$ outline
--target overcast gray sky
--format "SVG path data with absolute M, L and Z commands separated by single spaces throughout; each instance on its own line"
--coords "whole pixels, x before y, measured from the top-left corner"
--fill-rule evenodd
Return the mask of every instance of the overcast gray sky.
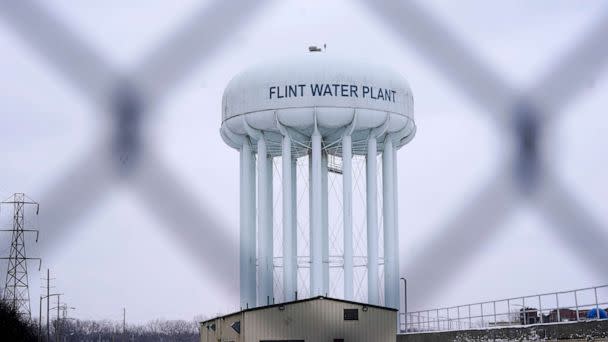
M 374 60 L 389 65 L 407 78 L 413 90 L 418 131 L 415 140 L 398 152 L 401 267 L 425 249 L 434 249 L 426 243 L 496 175 L 504 160 L 514 153 L 510 131 L 500 131 L 480 105 L 468 97 L 411 44 L 407 44 L 378 17 L 370 14 L 370 9 L 354 1 L 286 1 L 267 5 L 239 30 L 217 47 L 205 62 L 190 71 L 153 111 L 154 115 L 145 124 L 146 146 L 156 151 L 204 210 L 213 213 L 233 240 L 238 242 L 238 153 L 224 144 L 219 134 L 222 91 L 233 75 L 251 65 L 277 56 L 304 54 L 309 44 L 327 44 L 328 53 Z M 189 319 L 198 314 L 208 315 L 235 310 L 239 299 L 215 273 L 201 267 L 156 217 L 126 183 L 108 189 L 80 219 L 70 221 L 69 236 L 44 256 L 43 268 L 51 268 L 56 288 L 76 310 L 72 315 L 87 319 L 119 319 L 125 306 L 129 321 L 144 321 L 160 317 Z M 110 132 L 106 113 L 84 98 L 83 93 L 26 43 L 5 20 L 0 20 L 0 195 L 4 198 L 17 191 L 38 200 L 100 139 Z M 608 3 L 601 1 L 427 1 L 422 5 L 501 77 L 516 89 L 525 89 L 542 76 L 608 11 Z M 597 285 L 608 283 L 607 274 L 587 265 L 582 248 L 573 248 L 559 239 L 545 219 L 524 201 L 500 225 L 500 231 L 482 246 L 472 261 L 457 266 L 457 276 L 441 279 L 446 284 L 433 296 L 409 298 L 412 310 Z M 194 1 L 167 2 L 131 1 L 57 1 L 44 2 L 44 8 L 119 70 L 131 70 L 204 4 Z M 551 169 L 597 221 L 608 228 L 608 146 L 606 113 L 608 77 L 599 72 L 546 132 L 542 153 L 548 157 Z M 34 264 L 30 264 L 32 312 L 38 315 L 39 277 Z M 236 282 L 238 264 L 224 271 Z M 2 234 L 0 251 L 8 252 L 8 236 Z M 38 247 L 29 244 L 28 255 L 39 255 Z M 437 251 L 437 259 L 451 259 L 449 253 Z M 40 203 L 43 223 L 48 203 Z M 227 250 L 234 261 L 237 250 Z M 41 225 L 41 239 L 45 239 L 45 227 Z M 235 24 L 226 17 L 224 25 Z M 418 279 L 410 279 L 414 288 Z

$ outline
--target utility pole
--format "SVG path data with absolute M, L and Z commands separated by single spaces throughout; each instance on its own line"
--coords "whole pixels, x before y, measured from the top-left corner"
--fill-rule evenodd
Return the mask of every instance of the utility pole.
M 47 323 L 47 342 L 50 342 L 50 324 L 49 320 L 50 308 L 50 271 L 47 267 L 47 313 L 46 317 Z
M 41 258 L 30 258 L 26 256 L 25 236 L 25 232 L 35 232 L 37 243 L 39 231 L 35 229 L 27 229 L 25 219 L 25 210 L 27 205 L 35 205 L 36 216 L 39 211 L 39 204 L 30 199 L 24 193 L 16 193 L 8 199 L 0 203 L 0 205 L 9 205 L 13 207 L 12 224 L 12 228 L 0 230 L 6 232 L 12 232 L 10 251 L 8 257 L 1 257 L 0 259 L 8 260 L 8 264 L 3 295 L 4 300 L 23 317 L 31 320 L 31 314 L 28 279 L 27 261 L 32 259 L 39 260 L 39 270 L 41 263 Z
M 63 303 L 65 304 L 61 305 L 62 313 L 63 311 L 62 320 L 65 322 L 68 318 L 68 310 L 76 310 L 76 308 L 74 307 L 68 307 L 67 303 Z
M 124 341 L 126 336 L 126 308 L 123 307 L 123 336 L 122 340 Z
M 47 336 L 45 341 L 50 342 L 50 298 L 53 296 L 59 296 L 63 294 L 59 293 L 50 293 L 50 280 L 53 280 L 50 277 L 50 271 L 51 270 L 47 269 L 47 274 L 46 280 L 46 296 L 40 296 L 40 300 L 39 304 L 40 310 L 40 317 L 42 314 L 42 301 L 46 298 L 46 320 L 47 330 L 46 334 Z M 41 341 L 41 316 L 39 319 L 39 341 Z
M 66 303 L 61 304 L 60 300 L 60 296 L 64 294 L 60 293 L 56 293 L 49 296 L 57 296 L 57 306 L 51 309 L 57 309 L 57 318 L 55 324 L 56 329 L 55 336 L 55 341 L 60 342 L 61 340 L 62 327 L 61 324 L 67 322 L 68 316 L 68 309 L 74 310 L 77 308 L 73 307 L 69 307 Z
M 404 307 L 403 312 L 404 310 L 404 322 L 405 326 L 403 331 L 406 332 L 407 332 L 408 326 L 408 317 L 407 298 L 407 281 L 404 277 L 399 278 L 403 281 L 404 287 L 404 301 L 403 303 Z
M 41 296 L 40 295 L 39 306 L 39 313 L 38 330 L 38 342 L 41 342 L 41 331 L 42 313 L 42 301 L 43 297 Z
M 58 295 L 57 298 L 57 311 L 56 330 L 56 341 L 59 342 L 60 340 L 60 295 Z
M 43 278 L 42 280 L 46 280 L 46 295 L 40 296 L 40 300 L 39 304 L 40 312 L 38 332 L 38 341 L 40 342 L 42 341 L 41 330 L 42 303 L 45 298 L 46 300 L 46 323 L 47 327 L 46 336 L 46 342 L 50 342 L 50 309 L 51 311 L 50 302 L 50 298 L 54 296 L 58 297 L 58 307 L 59 305 L 59 297 L 64 293 L 50 293 L 50 281 L 55 278 L 50 278 L 50 271 L 51 270 L 47 269 L 47 275 L 46 279 Z M 59 311 L 58 316 L 59 318 Z

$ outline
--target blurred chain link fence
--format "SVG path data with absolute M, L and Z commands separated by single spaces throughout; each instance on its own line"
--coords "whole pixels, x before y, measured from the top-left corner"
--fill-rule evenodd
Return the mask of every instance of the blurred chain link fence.
M 383 1 L 367 2 L 369 11 L 374 13 L 400 36 L 402 44 L 409 44 L 437 69 L 444 77 L 466 96 L 486 111 L 488 116 L 502 132 L 509 132 L 517 150 L 514 157 L 499 164 L 494 177 L 488 184 L 484 184 L 475 198 L 464 206 L 439 232 L 423 252 L 405 263 L 401 273 L 416 281 L 417 296 L 432 295 L 442 286 L 479 253 L 482 246 L 498 233 L 502 223 L 522 204 L 534 207 L 546 220 L 554 235 L 565 242 L 573 251 L 575 256 L 582 258 L 599 274 L 606 274 L 608 265 L 604 260 L 604 250 L 608 243 L 608 232 L 570 192 L 547 165 L 541 144 L 544 134 L 560 115 L 560 111 L 580 95 L 589 81 L 596 79 L 608 61 L 608 45 L 603 43 L 608 32 L 608 12 L 564 55 L 555 62 L 553 67 L 528 90 L 521 90 L 509 84 L 430 13 L 415 2 Z
M 76 227 L 75 222 L 97 205 L 110 188 L 120 184 L 132 188 L 148 211 L 169 229 L 206 272 L 237 293 L 236 282 L 224 271 L 237 265 L 237 258 L 216 258 L 224 249 L 236 250 L 237 243 L 227 235 L 223 225 L 205 204 L 191 195 L 191 187 L 170 171 L 165 162 L 147 146 L 142 138 L 143 125 L 153 116 L 154 111 L 194 68 L 206 62 L 218 47 L 267 6 L 267 1 L 227 1 L 215 0 L 191 16 L 179 30 L 150 54 L 144 57 L 135 69 L 126 71 L 116 69 L 79 36 L 37 3 L 29 1 L 0 1 L 0 18 L 52 67 L 62 74 L 90 103 L 109 115 L 114 128 L 63 175 L 39 201 L 44 205 L 44 221 L 39 222 L 45 231 L 42 253 L 52 251 L 65 234 Z M 402 263 L 402 274 L 415 281 L 423 296 L 432 295 L 480 252 L 480 247 L 498 233 L 501 223 L 521 204 L 535 207 L 545 218 L 557 237 L 564 240 L 578 255 L 583 255 L 599 274 L 605 274 L 608 268 L 602 257 L 608 242 L 608 233 L 571 194 L 545 162 L 540 144 L 548 127 L 559 117 L 561 109 L 580 95 L 585 84 L 603 70 L 608 59 L 608 13 L 531 88 L 524 92 L 509 84 L 428 11 L 414 1 L 363 1 L 368 11 L 379 17 L 381 22 L 397 33 L 401 44 L 407 44 L 420 54 L 463 94 L 483 108 L 501 131 L 511 132 L 510 137 L 518 148 L 515 157 L 499 165 L 494 178 L 483 186 L 474 200 L 466 203 L 460 212 L 442 228 L 421 254 Z M 438 258 L 436 250 L 450 258 Z

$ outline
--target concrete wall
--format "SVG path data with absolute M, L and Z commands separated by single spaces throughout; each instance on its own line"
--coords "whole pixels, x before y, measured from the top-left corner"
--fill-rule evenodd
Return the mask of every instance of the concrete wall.
M 426 342 L 459 341 L 516 341 L 539 340 L 595 340 L 608 338 L 608 320 L 601 320 L 599 321 L 576 322 L 544 324 L 540 324 L 522 327 L 497 328 L 482 330 L 472 330 L 426 333 L 399 334 L 397 337 L 397 342 Z

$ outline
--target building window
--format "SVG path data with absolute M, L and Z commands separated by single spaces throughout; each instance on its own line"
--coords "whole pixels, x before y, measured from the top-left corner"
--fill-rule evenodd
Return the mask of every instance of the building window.
M 344 320 L 358 320 L 358 309 L 344 309 Z
M 231 326 L 232 329 L 239 334 L 240 334 L 241 324 L 240 326 L 240 321 L 235 321 Z

